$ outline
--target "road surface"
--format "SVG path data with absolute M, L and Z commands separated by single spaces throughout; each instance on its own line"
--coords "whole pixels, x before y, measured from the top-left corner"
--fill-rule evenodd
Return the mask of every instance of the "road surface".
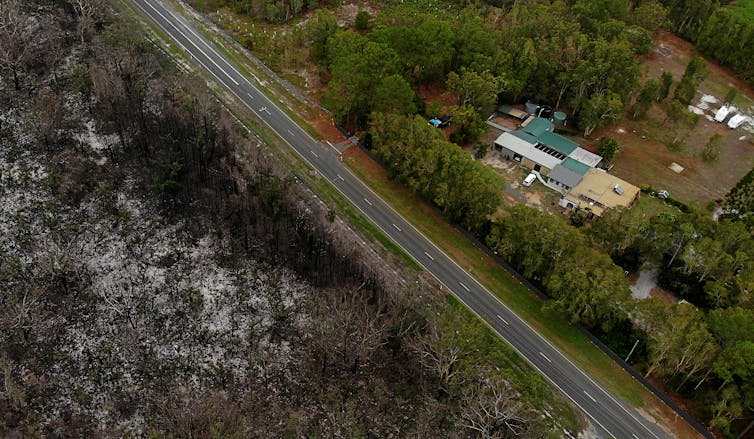
M 215 45 L 182 16 L 157 0 L 130 0 L 138 9 L 179 45 L 216 81 L 223 85 L 270 127 L 386 234 L 451 291 L 467 306 L 488 323 L 492 328 L 589 417 L 602 437 L 634 439 L 668 438 L 666 434 L 656 425 L 641 416 L 629 405 L 606 391 L 489 292 L 348 171 L 343 165 L 337 152 L 330 145 L 317 142 L 311 137 L 271 101 L 218 50 Z

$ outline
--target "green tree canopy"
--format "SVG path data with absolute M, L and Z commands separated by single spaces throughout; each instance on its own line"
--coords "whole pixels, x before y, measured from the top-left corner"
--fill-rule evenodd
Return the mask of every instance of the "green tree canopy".
M 602 137 L 599 141 L 597 146 L 597 150 L 598 154 L 602 156 L 606 163 L 612 163 L 615 157 L 618 153 L 620 151 L 620 147 L 618 143 L 614 138 L 610 137 Z
M 497 95 L 504 90 L 506 83 L 502 78 L 495 76 L 490 71 L 478 72 L 461 68 L 460 73 L 452 72 L 448 74 L 446 85 L 448 90 L 458 95 L 458 106 L 468 105 L 472 107 L 481 117 L 485 118 L 494 111 L 495 106 L 497 102 Z
M 372 41 L 352 31 L 338 31 L 328 39 L 327 48 L 329 67 L 332 77 L 328 89 L 323 96 L 323 102 L 340 120 L 350 115 L 364 116 L 369 113 L 372 101 L 375 97 L 375 89 L 380 85 L 382 92 L 387 92 L 390 84 L 393 89 L 400 86 L 396 78 L 390 79 L 387 83 L 383 83 L 383 79 L 395 74 L 399 71 L 398 56 L 393 50 L 381 44 Z M 385 104 L 383 94 L 381 103 Z
M 572 321 L 582 323 L 590 327 L 598 327 L 608 332 L 614 324 L 626 317 L 626 308 L 630 294 L 627 281 L 622 269 L 615 265 L 607 255 L 587 246 L 577 246 L 565 257 L 556 263 L 545 279 L 545 285 L 549 294 L 555 299 L 552 303 L 557 308 L 565 311 Z
M 327 44 L 328 40 L 338 29 L 338 25 L 334 15 L 328 10 L 323 8 L 315 11 L 314 16 L 307 23 L 306 29 L 308 38 L 311 42 L 309 53 L 310 58 L 314 61 L 321 64 L 327 61 Z
M 427 15 L 416 16 L 416 22 L 407 25 L 379 26 L 368 36 L 373 40 L 388 46 L 398 54 L 403 74 L 412 82 L 423 83 L 443 77 L 450 69 L 455 53 L 455 34 L 452 27 L 448 21 Z
M 373 151 L 387 166 L 390 177 L 403 183 L 413 190 L 433 201 L 451 220 L 460 224 L 472 231 L 477 231 L 499 204 L 504 183 L 495 172 L 484 165 L 475 161 L 470 155 L 443 138 L 440 131 L 430 125 L 421 116 L 407 117 L 395 114 L 375 113 L 372 119 L 372 137 Z

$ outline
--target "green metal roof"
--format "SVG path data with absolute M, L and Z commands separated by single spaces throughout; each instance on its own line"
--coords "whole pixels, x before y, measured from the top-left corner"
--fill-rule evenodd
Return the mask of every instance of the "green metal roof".
M 522 139 L 532 143 L 538 142 L 551 148 L 567 156 L 577 148 L 579 144 L 557 134 L 553 132 L 554 126 L 550 121 L 544 118 L 537 117 L 531 120 L 526 126 L 515 132 L 513 134 Z
M 575 172 L 583 176 L 591 168 L 588 165 L 578 161 L 571 158 L 566 158 L 561 164 L 562 166 Z
M 553 131 L 554 126 L 549 120 L 540 117 L 536 117 L 529 122 L 526 126 L 522 128 L 522 131 L 526 132 L 536 137 L 540 136 L 544 133 Z
M 555 149 L 564 154 L 567 155 L 571 154 L 579 145 L 579 144 L 557 134 L 552 132 L 543 132 L 538 138 L 539 142 L 552 148 Z
M 511 134 L 533 145 L 537 143 L 538 143 L 538 139 L 534 136 L 526 132 L 519 130 L 511 132 Z

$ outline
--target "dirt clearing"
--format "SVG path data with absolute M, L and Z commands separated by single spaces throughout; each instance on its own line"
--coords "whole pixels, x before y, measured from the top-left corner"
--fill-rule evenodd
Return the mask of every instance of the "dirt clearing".
M 688 203 L 697 203 L 702 206 L 725 195 L 754 165 L 754 128 L 749 124 L 734 130 L 710 119 L 720 106 L 728 88 L 737 87 L 738 95 L 734 102 L 739 111 L 750 112 L 754 97 L 754 90 L 746 83 L 738 79 L 729 71 L 707 60 L 709 75 L 699 88 L 690 108 L 700 116 L 698 124 L 672 149 L 667 146 L 671 138 L 672 127 L 660 105 L 652 108 L 645 119 L 636 121 L 624 119 L 598 133 L 593 137 L 608 136 L 615 138 L 622 147 L 611 173 L 636 185 L 650 184 L 657 189 L 667 189 L 673 197 Z M 655 49 L 643 64 L 647 78 L 658 77 L 664 71 L 670 71 L 676 80 L 680 79 L 691 56 L 695 54 L 691 44 L 669 33 L 660 33 L 655 40 Z M 715 133 L 723 137 L 717 161 L 706 162 L 702 158 L 702 151 Z M 686 169 L 678 174 L 669 168 L 674 162 Z

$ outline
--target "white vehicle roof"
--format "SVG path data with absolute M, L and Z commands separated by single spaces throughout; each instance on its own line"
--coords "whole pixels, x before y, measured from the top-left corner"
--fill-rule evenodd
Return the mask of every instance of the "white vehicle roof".
M 734 116 L 728 121 L 728 127 L 734 129 L 740 127 L 746 119 L 746 116 L 739 114 L 738 114 Z

